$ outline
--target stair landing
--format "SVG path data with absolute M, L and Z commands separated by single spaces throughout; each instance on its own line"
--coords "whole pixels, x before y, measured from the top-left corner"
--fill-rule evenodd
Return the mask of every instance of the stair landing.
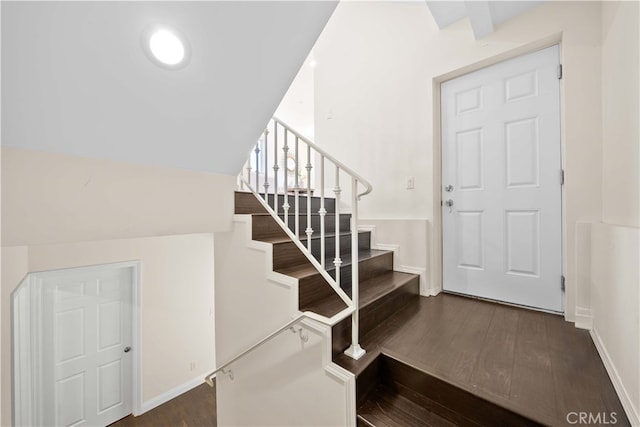
M 426 407 L 407 400 L 406 395 L 379 383 L 378 375 L 370 374 L 367 365 L 378 363 L 377 356 L 383 354 L 428 374 L 433 378 L 542 425 L 568 426 L 567 415 L 572 412 L 584 412 L 610 414 L 615 412 L 618 426 L 630 425 L 595 347 L 587 331 L 577 329 L 560 316 L 442 293 L 435 297 L 421 297 L 405 306 L 364 337 L 361 343 L 367 354 L 357 361 L 338 354 L 333 360 L 358 376 L 359 415 L 368 414 L 381 422 L 373 425 L 428 425 L 412 421 Z M 408 417 L 404 422 L 389 423 L 388 417 Z M 441 414 L 434 415 L 434 425 L 449 425 L 438 418 Z M 365 419 L 359 419 L 359 425 L 369 425 Z M 380 406 L 371 406 L 373 402 L 379 402 Z

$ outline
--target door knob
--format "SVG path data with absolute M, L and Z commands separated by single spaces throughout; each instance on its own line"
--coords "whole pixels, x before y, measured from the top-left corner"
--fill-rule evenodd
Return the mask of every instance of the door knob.
M 452 207 L 454 204 L 453 200 L 451 199 L 449 199 L 444 202 L 444 203 L 449 209 L 449 213 L 452 213 Z
M 131 347 L 129 346 L 128 346 L 124 348 L 124 352 L 127 353 L 131 351 Z
M 444 186 L 446 187 L 444 188 L 446 192 L 452 192 L 454 190 L 454 186 L 452 185 L 446 185 L 448 186 Z

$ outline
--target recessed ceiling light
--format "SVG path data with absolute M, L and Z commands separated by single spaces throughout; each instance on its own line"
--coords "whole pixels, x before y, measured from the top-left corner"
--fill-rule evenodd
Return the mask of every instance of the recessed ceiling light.
M 155 63 L 163 68 L 172 69 L 176 69 L 183 68 L 188 62 L 190 54 L 189 44 L 183 34 L 176 30 L 165 26 L 155 26 L 147 29 L 143 35 L 142 42 L 144 50 L 148 57 Z
M 150 37 L 149 44 L 151 52 L 160 62 L 169 65 L 175 65 L 181 62 L 184 58 L 185 50 L 183 44 L 177 36 L 167 30 L 158 30 Z

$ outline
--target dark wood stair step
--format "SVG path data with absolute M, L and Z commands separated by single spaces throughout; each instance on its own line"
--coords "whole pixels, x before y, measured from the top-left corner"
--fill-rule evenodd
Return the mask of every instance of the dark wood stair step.
M 431 373 L 422 370 L 387 354 L 381 354 L 358 379 L 358 393 L 367 393 L 358 397 L 358 415 L 376 426 L 375 420 L 394 420 L 402 422 L 388 425 L 413 425 L 417 426 L 430 425 L 452 425 L 473 427 L 478 426 L 539 426 L 544 425 L 537 422 L 442 379 Z M 364 386 L 361 382 L 374 380 L 374 385 Z M 419 424 L 414 419 L 420 420 L 427 424 Z
M 272 238 L 283 238 L 287 235 L 269 213 L 254 213 L 252 221 L 253 228 L 251 237 L 255 240 L 260 240 Z M 335 233 L 335 214 L 327 214 L 325 217 L 325 233 Z M 319 237 L 320 233 L 320 215 L 312 213 L 311 218 L 312 229 L 314 230 L 313 237 Z M 340 228 L 341 232 L 350 232 L 350 215 L 346 214 L 340 214 Z M 307 227 L 307 215 L 301 215 L 299 227 L 300 237 L 306 239 L 305 231 Z M 294 215 L 289 215 L 289 228 L 293 233 L 295 230 L 295 224 Z M 280 215 L 280 219 L 283 220 L 283 215 Z
M 370 426 L 409 427 L 454 427 L 460 425 L 469 425 L 467 424 L 457 424 L 439 415 L 430 408 L 421 406 L 397 392 L 394 388 L 383 384 L 378 384 L 365 401 L 357 410 L 357 418 L 364 423 L 360 425 Z
M 359 251 L 359 260 L 358 264 L 359 278 L 361 283 L 375 276 L 393 270 L 393 252 L 387 251 L 367 249 Z M 316 282 L 321 279 L 321 274 L 310 264 L 295 265 L 275 270 L 278 272 L 299 279 L 300 283 L 300 292 L 302 295 L 304 287 L 313 287 Z M 351 258 L 351 254 L 342 257 L 343 264 L 340 269 L 340 286 L 349 296 L 351 293 L 352 265 Z M 327 271 L 331 277 L 335 279 L 336 270 L 332 261 L 327 262 Z
M 271 237 L 258 239 L 262 241 L 273 244 L 273 268 L 278 271 L 284 268 L 306 263 L 307 259 L 293 242 L 286 236 L 284 237 Z M 335 255 L 335 236 L 332 232 L 325 235 L 325 256 L 327 262 L 332 262 Z M 341 258 L 351 253 L 351 233 L 340 233 L 340 248 Z M 370 249 L 371 232 L 367 231 L 362 231 L 358 233 L 358 246 L 361 251 Z M 320 236 L 312 236 L 311 243 L 311 252 L 314 257 L 319 260 L 321 247 Z M 306 237 L 300 241 L 306 248 Z
M 304 193 L 299 193 L 299 213 L 307 213 L 307 195 Z M 325 210 L 329 213 L 335 213 L 335 198 L 325 196 Z M 311 211 L 316 214 L 320 208 L 320 197 L 311 195 Z M 295 207 L 295 195 L 291 193 L 288 193 L 288 204 L 290 205 L 289 212 L 291 215 L 294 211 Z M 284 194 L 278 194 L 278 213 L 281 214 L 285 211 L 282 207 L 284 203 Z M 273 207 L 274 194 L 268 194 L 268 200 L 269 206 Z M 265 196 L 262 192 L 261 197 Z M 324 192 L 328 194 L 328 191 Z
M 242 214 L 265 213 L 268 212 L 257 199 L 253 193 L 244 191 L 235 191 L 235 214 Z M 331 198 L 325 197 L 325 209 L 329 215 L 335 212 L 335 199 Z M 307 199 L 306 195 L 299 195 L 299 212 L 306 215 L 307 209 Z M 316 196 L 311 196 L 311 213 L 317 213 L 320 208 L 320 198 Z M 289 213 L 293 215 L 295 208 L 295 199 L 293 195 L 289 195 L 288 202 L 290 206 Z M 283 195 L 279 195 L 278 213 L 282 215 L 284 211 L 282 207 L 284 200 Z M 273 194 L 268 194 L 269 206 L 273 209 Z M 264 200 L 263 194 L 260 194 L 260 198 Z
M 365 281 L 361 282 L 359 300 L 360 304 L 359 323 L 360 338 L 364 339 L 369 332 L 373 330 L 393 314 L 419 295 L 419 275 L 405 273 L 390 271 L 378 275 Z M 338 362 L 338 357 L 351 343 L 351 315 L 332 327 L 332 342 L 334 361 Z

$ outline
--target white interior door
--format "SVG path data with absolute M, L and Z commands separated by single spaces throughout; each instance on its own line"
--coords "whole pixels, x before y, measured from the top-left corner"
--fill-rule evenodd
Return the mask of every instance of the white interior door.
M 66 270 L 42 274 L 43 304 L 43 417 L 44 425 L 67 426 L 104 426 L 132 413 L 132 268 L 105 268 L 104 269 Z
M 506 61 L 443 83 L 441 87 L 442 111 L 443 286 L 445 290 L 555 311 L 562 311 L 561 157 L 559 83 L 558 77 L 559 47 L 555 46 Z

